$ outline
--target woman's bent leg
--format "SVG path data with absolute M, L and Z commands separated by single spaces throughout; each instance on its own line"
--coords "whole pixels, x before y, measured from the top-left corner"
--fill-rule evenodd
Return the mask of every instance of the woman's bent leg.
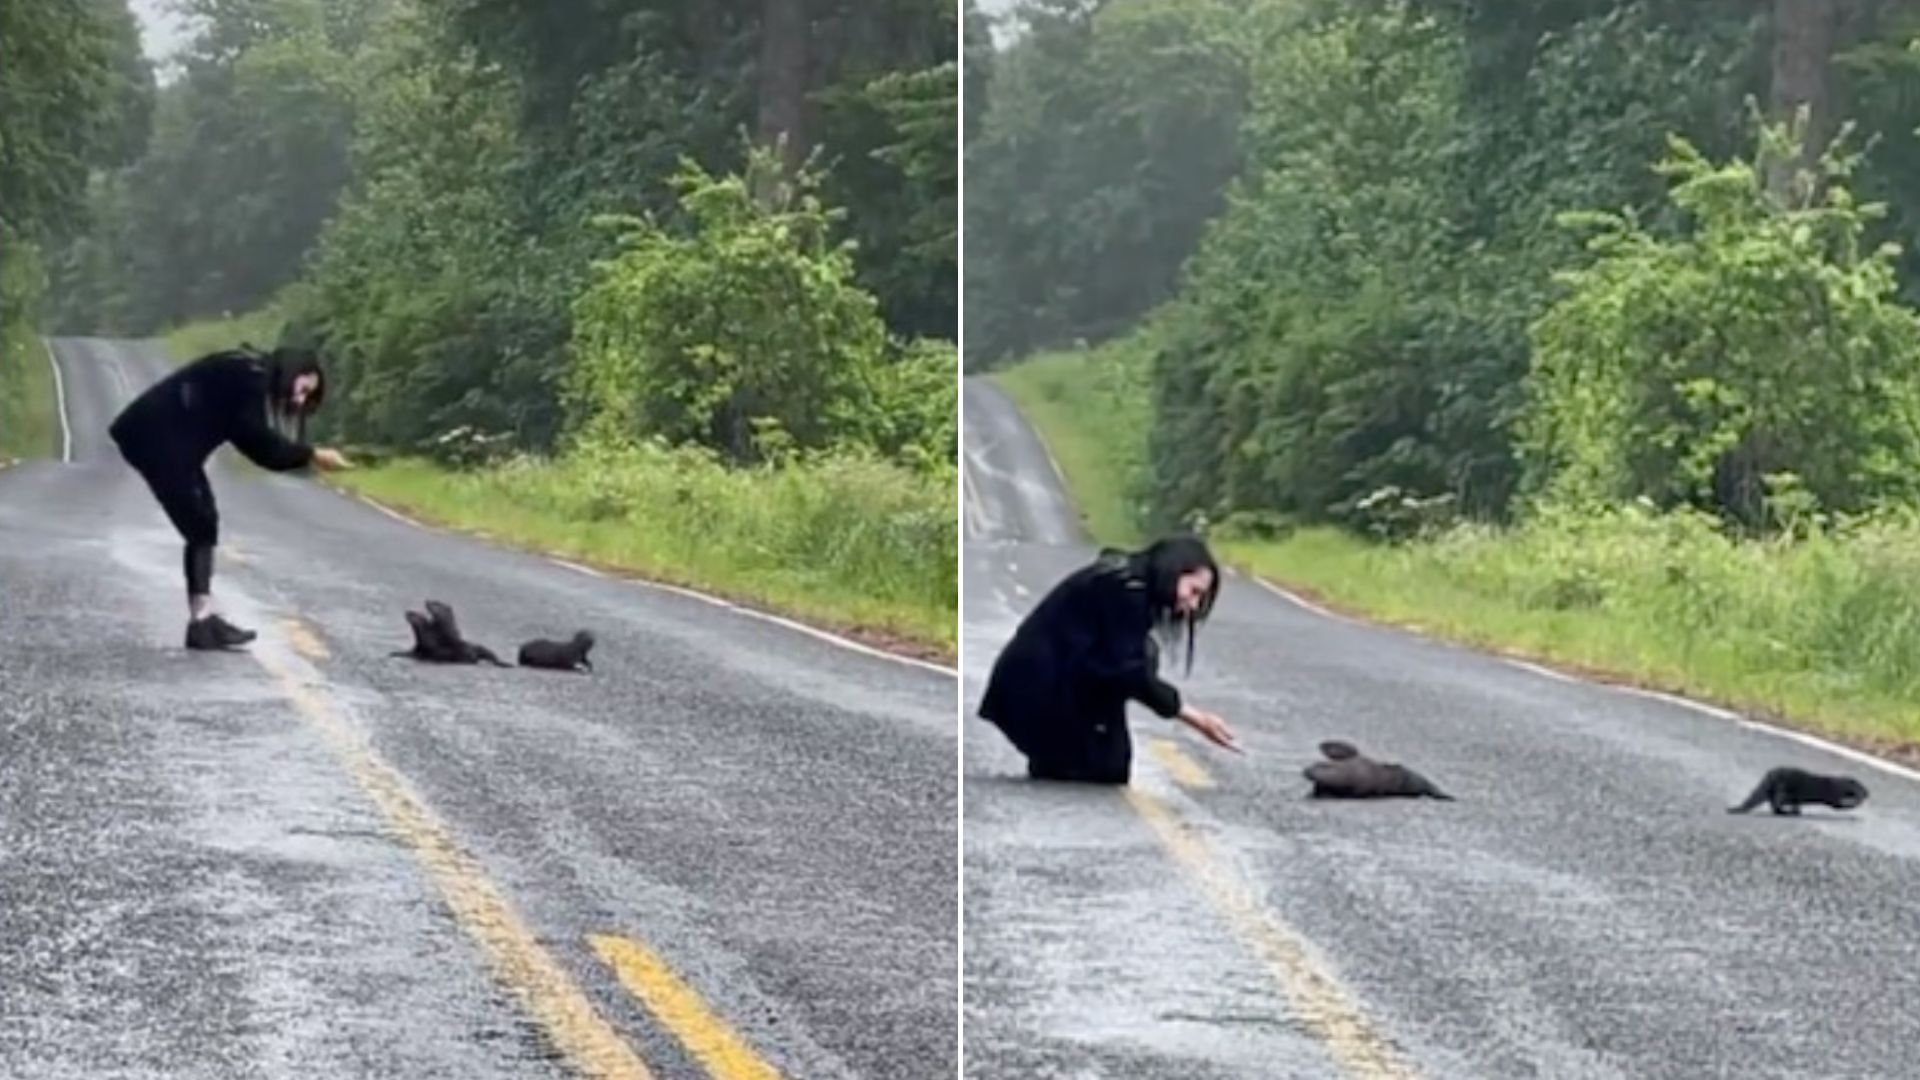
M 1132 750 L 1123 702 L 1118 707 L 1100 710 L 1099 714 L 1060 732 L 1061 737 L 1029 754 L 1029 777 L 1036 779 L 1123 785 L 1129 782 Z

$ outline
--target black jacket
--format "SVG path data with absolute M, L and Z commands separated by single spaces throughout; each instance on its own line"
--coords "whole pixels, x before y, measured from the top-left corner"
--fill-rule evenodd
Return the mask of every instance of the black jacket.
M 1129 573 L 1121 560 L 1103 559 L 1061 580 L 1023 621 L 995 663 L 979 712 L 998 726 L 1022 749 L 1052 741 L 1052 736 L 1099 723 L 1123 722 L 1125 701 L 1137 700 L 1162 717 L 1175 717 L 1182 707 L 1179 692 L 1158 677 L 1158 651 L 1151 639 L 1152 617 L 1145 581 Z
M 108 429 L 129 460 L 145 468 L 198 468 L 220 444 L 230 442 L 256 464 L 276 472 L 306 467 L 312 460 L 312 448 L 277 432 L 268 420 L 268 404 L 275 377 L 267 358 L 239 351 L 212 354 L 178 369 L 144 391 L 120 413 Z

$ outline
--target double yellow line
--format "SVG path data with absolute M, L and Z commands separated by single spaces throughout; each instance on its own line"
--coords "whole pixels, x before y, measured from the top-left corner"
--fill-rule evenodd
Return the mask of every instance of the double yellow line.
M 585 1075 L 600 1080 L 653 1080 L 653 1073 L 635 1051 L 598 1012 L 579 985 L 541 944 L 510 902 L 397 770 L 383 760 L 358 730 L 339 715 L 326 698 L 267 647 L 252 653 L 298 710 L 316 728 L 349 773 L 428 872 L 462 930 L 483 949 L 499 981 L 516 994 L 558 1050 Z M 598 934 L 588 941 L 618 979 L 716 1080 L 780 1080 L 780 1076 L 659 957 L 635 940 Z M 327 650 L 315 633 L 295 619 L 281 623 L 291 647 L 310 662 L 327 658 Z

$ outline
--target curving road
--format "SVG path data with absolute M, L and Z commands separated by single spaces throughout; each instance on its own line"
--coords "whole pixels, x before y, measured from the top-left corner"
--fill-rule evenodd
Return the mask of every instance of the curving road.
M 1062 510 L 1048 458 L 998 388 L 972 379 L 965 388 L 964 475 L 969 509 L 964 557 L 964 1063 L 969 1077 L 1379 1077 L 1861 1080 L 1915 1075 L 1920 1023 L 1920 795 L 1915 778 L 1672 701 L 1577 682 L 1497 658 L 1321 614 L 1237 575 L 1229 578 L 1184 691 L 1235 724 L 1250 752 L 1234 759 L 1135 709 L 1136 779 L 1129 793 L 1026 782 L 1020 757 L 975 712 L 993 656 L 1038 594 L 1093 553 Z M 1426 771 L 1461 801 L 1314 804 L 1299 774 L 1320 739 L 1337 735 Z M 1724 813 L 1775 763 L 1856 774 L 1873 789 L 1865 809 L 1845 817 L 1810 809 L 1801 821 Z
M 10 1080 L 289 1077 L 944 1077 L 956 1072 L 957 906 L 954 677 L 864 654 L 681 594 L 598 578 L 537 557 L 420 529 L 307 481 L 221 465 L 214 478 L 225 530 L 215 590 L 224 608 L 263 637 L 246 655 L 186 654 L 177 539 L 103 432 L 114 411 L 166 367 L 152 345 L 75 338 L 56 342 L 74 456 L 0 471 L 0 1025 L 0 1074 Z M 468 634 L 506 654 L 522 639 L 594 627 L 596 675 L 430 667 L 386 656 L 410 640 L 400 613 L 429 595 L 453 603 Z

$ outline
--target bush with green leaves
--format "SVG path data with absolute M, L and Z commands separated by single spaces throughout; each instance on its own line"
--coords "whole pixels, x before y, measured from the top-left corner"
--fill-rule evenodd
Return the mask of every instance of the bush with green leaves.
M 1265 45 L 1251 60 L 1252 96 L 1244 136 L 1250 168 L 1188 267 L 1184 294 L 1154 320 L 1152 463 L 1158 526 L 1264 509 L 1308 518 L 1352 516 L 1366 495 L 1388 484 L 1425 496 L 1464 486 L 1491 436 L 1481 414 L 1469 408 L 1476 373 L 1466 349 L 1456 249 L 1461 45 L 1448 23 L 1390 3 L 1381 10 L 1340 16 L 1307 26 L 1277 4 L 1256 9 Z
M 1670 199 L 1690 220 L 1682 234 L 1666 238 L 1649 232 L 1631 214 L 1569 213 L 1566 224 L 1593 228 L 1591 263 L 1559 275 L 1568 292 L 1535 325 L 1529 408 L 1520 433 L 1530 492 L 1538 499 L 1582 505 L 1648 497 L 1660 506 L 1694 505 L 1751 528 L 1768 524 L 1768 476 L 1792 472 L 1811 498 L 1830 510 L 1853 511 L 1915 496 L 1920 449 L 1920 317 L 1897 301 L 1894 247 L 1869 248 L 1866 231 L 1883 207 L 1857 204 L 1845 183 L 1854 159 L 1832 150 L 1823 157 L 1821 193 L 1784 201 L 1766 189 L 1767 162 L 1798 151 L 1779 129 L 1767 129 L 1753 160 L 1710 161 L 1679 137 L 1659 169 L 1674 181 Z
M 744 175 L 716 177 L 689 161 L 675 180 L 689 227 L 678 231 L 638 218 L 604 218 L 624 229 L 618 254 L 597 264 L 593 281 L 574 304 L 574 365 L 568 385 L 570 424 L 588 442 L 617 442 L 652 437 L 711 447 L 738 464 L 764 461 L 776 446 L 805 450 L 870 441 L 874 431 L 874 373 L 886 359 L 887 335 L 874 298 L 855 284 L 851 252 L 830 237 L 836 214 L 821 203 L 806 172 L 783 179 L 775 156 L 756 148 Z

